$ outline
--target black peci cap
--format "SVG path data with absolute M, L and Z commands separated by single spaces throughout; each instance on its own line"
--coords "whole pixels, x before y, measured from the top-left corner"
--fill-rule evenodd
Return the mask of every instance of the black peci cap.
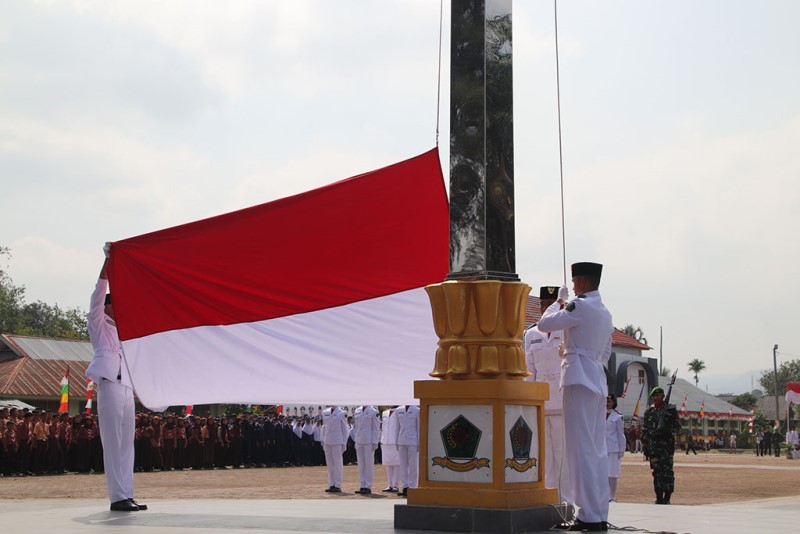
M 555 286 L 542 286 L 540 289 L 539 299 L 544 300 L 557 300 L 558 296 L 559 287 Z
M 589 262 L 581 262 L 572 264 L 572 277 L 581 276 L 590 276 L 595 277 L 599 279 L 601 276 L 603 266 L 601 264 Z

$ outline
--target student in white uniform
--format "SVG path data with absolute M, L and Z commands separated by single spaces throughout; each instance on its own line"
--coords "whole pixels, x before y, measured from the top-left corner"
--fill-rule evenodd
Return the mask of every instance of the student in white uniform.
M 564 438 L 562 393 L 559 387 L 561 361 L 559 350 L 563 336 L 561 330 L 543 334 L 534 323 L 524 334 L 524 346 L 528 371 L 532 373 L 526 380 L 548 383 L 550 395 L 544 406 L 545 410 L 544 430 L 545 434 L 545 485 L 559 490 L 560 502 L 573 503 L 570 487 L 569 465 L 564 461 Z M 540 313 L 556 302 L 559 288 L 555 286 L 542 286 L 540 290 Z
M 146 504 L 136 502 L 133 498 L 133 482 L 135 409 L 131 379 L 124 361 L 122 347 L 118 335 L 111 295 L 105 295 L 108 285 L 106 269 L 111 247 L 107 242 L 103 248 L 106 257 L 96 287 L 91 297 L 87 326 L 94 352 L 94 356 L 87 369 L 86 376 L 96 383 L 98 395 L 98 418 L 103 452 L 105 479 L 112 510 L 128 512 L 148 509 Z
M 400 406 L 396 411 L 397 423 L 396 439 L 400 461 L 400 476 L 402 488 L 397 494 L 406 498 L 408 488 L 417 488 L 419 473 L 419 407 L 414 405 Z
M 615 394 L 609 394 L 607 398 L 606 409 L 606 437 L 608 464 L 609 502 L 616 502 L 618 482 L 621 477 L 621 461 L 625 452 L 626 442 L 624 434 L 624 424 L 622 416 L 616 411 L 617 401 Z
M 322 440 L 328 474 L 329 487 L 325 491 L 331 493 L 341 493 L 341 487 L 343 479 L 343 456 L 350 429 L 347 423 L 347 417 L 339 406 L 333 406 L 323 411 Z
M 541 332 L 564 331 L 564 356 L 561 369 L 565 434 L 565 456 L 570 468 L 570 480 L 573 500 L 580 509 L 575 522 L 571 527 L 575 530 L 596 531 L 607 531 L 609 500 L 607 457 L 605 435 L 605 401 L 608 393 L 604 367 L 610 358 L 613 327 L 611 314 L 604 306 L 598 289 L 603 265 L 585 262 L 572 265 L 573 288 L 577 297 L 567 302 L 568 292 L 566 287 L 560 288 L 558 301 L 546 309 L 537 326 Z
M 357 408 L 354 414 L 353 438 L 356 450 L 360 485 L 360 489 L 354 493 L 369 495 L 374 481 L 374 461 L 375 455 L 381 435 L 380 426 L 380 420 L 378 416 L 378 411 L 374 406 L 365 405 Z
M 396 442 L 397 437 L 396 418 L 395 408 L 385 410 L 382 414 L 381 439 L 382 462 L 386 470 L 388 482 L 387 488 L 382 491 L 398 493 L 399 477 L 399 455 Z

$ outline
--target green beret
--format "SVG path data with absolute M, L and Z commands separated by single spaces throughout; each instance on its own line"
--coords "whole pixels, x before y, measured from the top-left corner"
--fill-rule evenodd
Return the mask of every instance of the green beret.
M 655 386 L 657 387 L 652 388 L 650 392 L 650 396 L 652 397 L 655 393 L 660 392 L 663 394 L 664 392 L 663 388 L 659 386 Z

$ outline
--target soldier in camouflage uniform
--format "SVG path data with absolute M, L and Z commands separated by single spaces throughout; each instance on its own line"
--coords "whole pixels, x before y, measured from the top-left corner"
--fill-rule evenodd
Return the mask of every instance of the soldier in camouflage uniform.
M 675 405 L 664 406 L 664 390 L 660 387 L 654 387 L 651 392 L 652 404 L 647 408 L 644 414 L 641 440 L 643 445 L 644 453 L 649 460 L 654 480 L 654 488 L 656 495 L 656 504 L 670 504 L 670 497 L 674 490 L 674 483 L 673 458 L 675 446 L 675 435 L 682 430 Z M 659 430 L 659 421 L 662 410 L 666 410 L 663 428 Z

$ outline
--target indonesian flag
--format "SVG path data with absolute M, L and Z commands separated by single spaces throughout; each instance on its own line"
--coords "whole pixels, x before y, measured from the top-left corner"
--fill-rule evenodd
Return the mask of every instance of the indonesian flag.
M 787 389 L 785 397 L 788 404 L 789 403 L 800 404 L 800 382 L 788 382 L 787 385 Z
M 733 416 L 733 406 L 731 405 L 729 409 L 729 418 Z
M 750 410 L 750 415 L 748 427 L 750 433 L 753 433 L 754 419 L 755 408 L 754 408 Z
M 63 413 L 69 411 L 69 367 L 67 367 L 65 373 L 64 377 L 60 381 L 61 390 L 60 405 L 57 413 Z
M 92 411 L 93 403 L 93 394 L 95 383 L 91 380 L 87 378 L 87 401 L 85 407 L 86 413 L 91 415 Z
M 686 405 L 687 403 L 688 395 L 685 395 L 685 396 L 682 403 L 680 411 L 680 416 L 682 417 L 686 417 Z
M 632 377 L 629 376 L 626 382 L 623 392 L 620 397 L 622 399 L 624 399 L 626 396 L 629 385 Z
M 192 415 L 193 411 L 193 405 L 186 405 L 185 410 L 187 416 Z
M 699 415 L 699 419 L 701 420 L 703 419 L 705 415 L 704 408 L 704 399 L 701 404 Z
M 777 418 L 774 422 L 773 430 L 776 432 L 780 430 L 780 422 Z
M 107 271 L 114 300 L 118 331 L 137 396 L 147 406 L 222 403 L 255 404 L 397 404 L 413 402 L 413 380 L 426 379 L 433 366 L 437 343 L 424 286 L 444 281 L 449 265 L 449 214 L 437 149 L 420 156 L 305 193 L 223 215 L 113 243 Z

